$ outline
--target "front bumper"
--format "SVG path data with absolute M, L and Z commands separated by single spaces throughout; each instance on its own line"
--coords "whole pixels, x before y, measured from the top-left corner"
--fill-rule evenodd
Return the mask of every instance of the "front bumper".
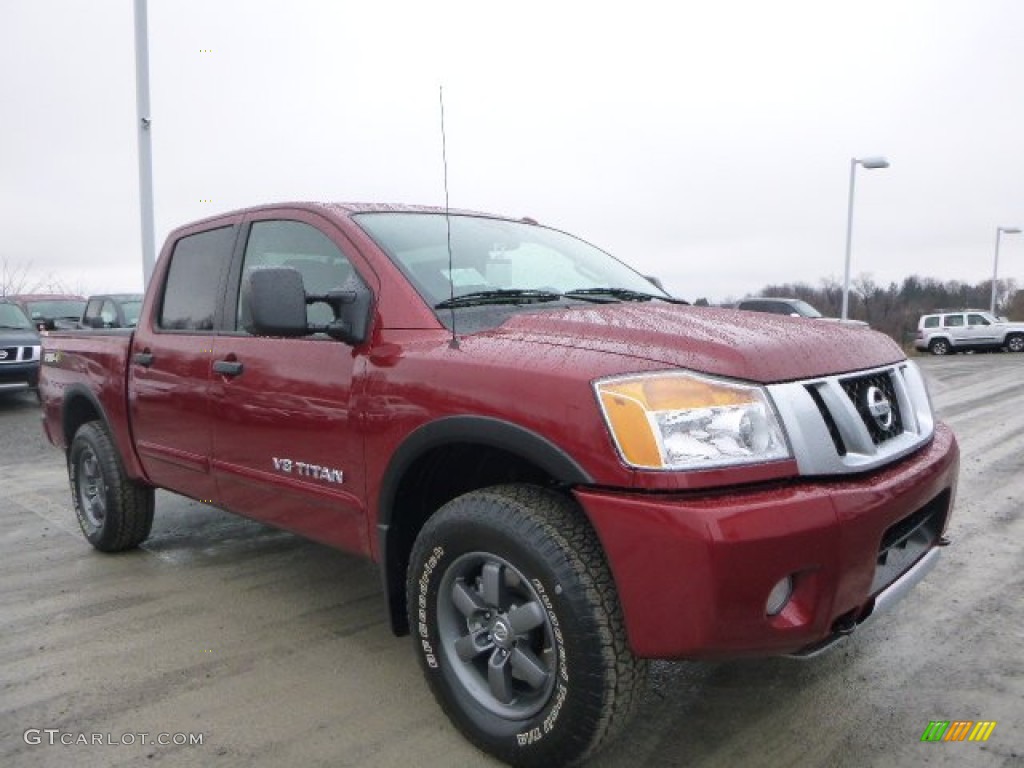
M 637 655 L 650 658 L 709 658 L 798 653 L 816 649 L 871 615 L 877 602 L 890 602 L 934 562 L 934 549 L 945 527 L 955 494 L 959 455 L 953 432 L 939 423 L 931 442 L 919 451 L 880 470 L 835 480 L 813 479 L 746 489 L 722 489 L 714 493 L 658 495 L 577 488 L 576 495 L 594 526 L 607 554 L 624 612 L 631 647 Z M 779 615 L 766 614 L 766 600 L 773 587 L 787 575 L 793 578 L 793 595 Z
M 28 362 L 6 363 L 0 366 L 0 392 L 30 388 L 34 389 L 38 386 L 38 382 L 40 365 L 38 361 Z

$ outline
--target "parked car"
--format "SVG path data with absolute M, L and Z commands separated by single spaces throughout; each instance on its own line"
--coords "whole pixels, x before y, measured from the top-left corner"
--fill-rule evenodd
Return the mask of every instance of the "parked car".
M 66 330 L 46 335 L 40 386 L 46 434 L 66 455 L 73 506 L 85 538 L 101 552 L 133 549 L 146 539 L 153 521 L 155 488 L 166 488 L 378 561 L 393 631 L 407 636 L 441 708 L 474 744 L 507 763 L 542 768 L 580 763 L 627 726 L 645 691 L 646 660 L 819 653 L 899 601 L 937 562 L 954 501 L 959 453 L 953 432 L 933 416 L 922 373 L 890 338 L 866 328 L 687 306 L 602 250 L 561 231 L 529 221 L 447 209 L 388 205 L 291 203 L 233 211 L 171 231 L 149 284 L 138 326 L 125 334 Z
M 38 333 L 21 308 L 15 303 L 8 301 L 0 301 L 0 393 L 37 388 L 40 364 L 41 341 Z
M 7 297 L 9 301 L 16 303 L 22 309 L 38 330 L 73 329 L 78 327 L 86 302 L 85 297 L 69 294 L 24 294 Z
M 938 355 L 975 350 L 995 350 L 1004 349 L 1011 352 L 1024 352 L 1024 323 L 1007 322 L 985 310 L 973 309 L 945 310 L 920 316 L 914 343 L 915 349 Z
M 136 326 L 138 320 L 144 294 L 132 293 L 130 294 L 107 294 L 90 296 L 80 320 L 80 327 L 96 329 L 127 328 L 132 328 Z
M 826 317 L 814 307 L 805 301 L 795 298 L 761 297 L 749 297 L 735 304 L 736 309 L 762 312 L 786 316 L 799 317 L 839 321 L 839 319 Z M 866 322 L 858 320 L 846 319 L 845 323 L 852 326 L 868 326 Z

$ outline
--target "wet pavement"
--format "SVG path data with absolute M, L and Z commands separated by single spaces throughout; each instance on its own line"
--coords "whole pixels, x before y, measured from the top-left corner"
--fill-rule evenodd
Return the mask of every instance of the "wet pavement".
M 372 564 L 168 493 L 159 492 L 153 534 L 139 551 L 112 556 L 93 552 L 79 532 L 71 507 L 63 456 L 44 442 L 34 399 L 25 394 L 0 400 L 0 766 L 255 766 L 497 766 L 463 740 L 437 707 L 421 677 L 410 639 L 391 636 L 376 568 Z M 773 659 L 718 663 L 656 663 L 640 715 L 623 737 L 590 764 L 597 766 L 840 766 L 1024 766 L 1024 355 L 973 355 L 921 359 L 938 412 L 955 428 L 962 450 L 961 486 L 949 533 L 954 542 L 930 576 L 895 611 L 862 628 L 830 654 L 808 661 Z M 986 743 L 921 743 L 922 734 L 931 720 L 986 720 L 998 723 Z

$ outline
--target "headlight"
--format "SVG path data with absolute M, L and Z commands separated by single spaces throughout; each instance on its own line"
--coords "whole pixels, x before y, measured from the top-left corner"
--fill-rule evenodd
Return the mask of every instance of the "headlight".
M 790 458 L 791 454 L 774 408 L 763 388 L 682 372 L 663 373 L 610 378 L 595 382 L 595 388 L 607 424 L 622 457 L 634 468 L 676 470 L 708 469 L 722 466 L 761 462 Z

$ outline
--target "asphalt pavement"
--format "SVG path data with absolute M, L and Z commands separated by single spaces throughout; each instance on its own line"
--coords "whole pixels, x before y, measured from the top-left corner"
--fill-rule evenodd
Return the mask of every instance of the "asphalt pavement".
M 153 534 L 140 550 L 113 556 L 96 553 L 80 535 L 71 506 L 63 456 L 44 441 L 33 396 L 0 397 L 0 766 L 243 766 L 250 768 L 289 766 L 497 766 L 463 740 L 436 705 L 420 675 L 411 640 L 390 635 L 377 569 L 366 562 L 169 493 L 159 492 Z M 1024 760 L 1024 355 L 994 354 L 921 359 L 938 412 L 956 431 L 963 451 L 959 495 L 948 534 L 953 541 L 932 573 L 896 610 L 857 631 L 830 653 L 812 660 L 770 659 L 715 663 L 656 662 L 640 715 L 622 738 L 590 764 L 604 768 L 631 766 L 773 767 L 952 766 L 1019 768 Z M 935 720 L 996 722 L 987 742 L 921 742 L 927 724 Z

